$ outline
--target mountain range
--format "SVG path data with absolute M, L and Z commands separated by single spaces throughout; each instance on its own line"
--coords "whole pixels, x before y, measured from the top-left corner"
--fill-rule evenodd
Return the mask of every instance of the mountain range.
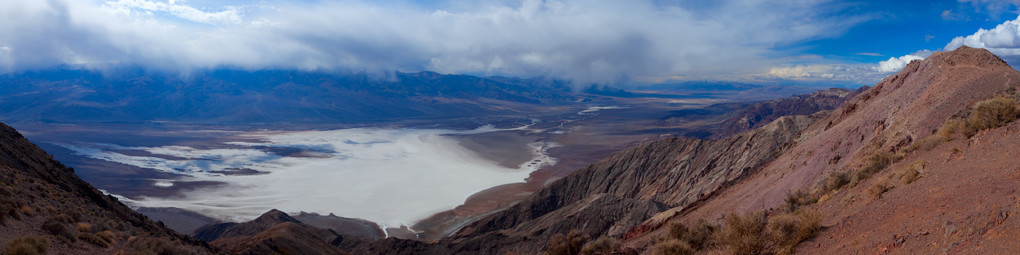
M 947 253 L 1009 253 L 1020 249 L 1020 220 L 1014 215 L 1020 208 L 1017 198 L 1020 131 L 1017 104 L 1020 73 L 987 50 L 963 47 L 916 61 L 872 87 L 856 91 L 822 92 L 809 97 L 759 104 L 741 111 L 719 125 L 741 131 L 713 139 L 671 137 L 632 146 L 552 182 L 519 202 L 463 226 L 447 237 L 436 240 L 354 238 L 335 230 L 308 225 L 275 209 L 250 222 L 204 226 L 192 237 L 181 235 L 135 212 L 76 177 L 72 169 L 66 168 L 7 126 L 0 127 L 0 168 L 3 172 L 4 226 L 0 239 L 9 253 L 15 250 L 45 250 L 52 253 L 137 253 L 336 254 L 655 254 L 730 253 L 736 254 Z M 578 100 L 568 94 L 529 93 L 526 89 L 503 93 L 499 88 L 486 97 L 518 102 Z M 80 99 L 43 106 L 32 116 L 89 102 L 116 104 L 114 99 Z M 183 113 L 209 106 L 210 101 L 166 112 Z M 39 92 L 73 95 L 86 89 Z

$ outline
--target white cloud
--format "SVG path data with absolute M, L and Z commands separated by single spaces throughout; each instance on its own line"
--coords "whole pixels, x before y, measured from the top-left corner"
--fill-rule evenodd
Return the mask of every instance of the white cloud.
M 6 69 L 27 69 L 78 63 L 92 66 L 129 63 L 170 70 L 227 66 L 254 69 L 271 68 L 364 71 L 430 71 L 517 76 L 548 76 L 571 79 L 580 83 L 624 81 L 632 77 L 707 76 L 751 74 L 782 61 L 774 57 L 790 54 L 775 49 L 806 40 L 835 36 L 869 17 L 840 15 L 840 5 L 830 0 L 730 0 L 699 4 L 665 5 L 653 0 L 634 1 L 600 0 L 448 1 L 427 6 L 397 1 L 261 2 L 257 4 L 198 8 L 180 1 L 121 0 L 101 2 L 94 0 L 12 0 L 0 2 L 0 40 L 13 48 Z
M 890 57 L 888 60 L 879 62 L 879 63 L 875 70 L 882 73 L 890 73 L 899 71 L 913 60 L 923 60 L 925 57 L 914 55 L 905 55 L 900 57 Z
M 980 29 L 972 35 L 956 37 L 949 43 L 945 46 L 944 50 L 954 50 L 964 45 L 977 48 L 984 48 L 1004 59 L 1011 64 L 1015 64 L 1020 58 L 1020 16 L 1017 19 L 1004 22 L 991 29 Z

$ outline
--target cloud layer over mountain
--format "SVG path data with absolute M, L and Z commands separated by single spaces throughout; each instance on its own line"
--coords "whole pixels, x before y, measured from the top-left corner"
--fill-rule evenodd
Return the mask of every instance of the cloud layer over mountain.
M 846 5 L 828 0 L 772 0 L 676 1 L 547 0 L 416 3 L 407 1 L 323 1 L 238 3 L 217 1 L 81 0 L 14 0 L 0 2 L 0 70 L 7 72 L 61 65 L 101 66 L 131 64 L 166 70 L 226 67 L 253 69 L 270 68 L 383 72 L 427 70 L 448 73 L 524 76 L 549 76 L 583 82 L 613 82 L 664 78 L 678 75 L 699 78 L 716 78 L 768 72 L 769 66 L 785 61 L 782 57 L 791 54 L 777 48 L 801 41 L 836 36 L 868 17 L 839 15 Z

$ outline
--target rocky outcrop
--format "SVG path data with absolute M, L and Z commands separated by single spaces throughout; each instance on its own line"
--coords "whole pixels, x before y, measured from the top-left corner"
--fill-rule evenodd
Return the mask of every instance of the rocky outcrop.
M 101 254 L 128 253 L 138 254 L 167 252 L 174 253 L 208 254 L 214 252 L 207 244 L 193 238 L 179 234 L 159 223 L 152 221 L 121 203 L 114 197 L 105 195 L 77 177 L 72 169 L 64 166 L 9 126 L 0 123 L 0 195 L 0 243 L 7 243 L 17 238 L 32 238 L 45 240 L 47 252 L 53 254 Z
M 833 110 L 841 105 L 846 101 L 865 91 L 868 87 L 863 87 L 856 90 L 849 90 L 838 88 L 832 88 L 811 93 L 750 104 L 737 110 L 724 121 L 714 127 L 712 137 L 717 139 L 731 136 L 735 134 L 763 126 L 783 116 L 802 115 L 809 115 L 821 111 Z

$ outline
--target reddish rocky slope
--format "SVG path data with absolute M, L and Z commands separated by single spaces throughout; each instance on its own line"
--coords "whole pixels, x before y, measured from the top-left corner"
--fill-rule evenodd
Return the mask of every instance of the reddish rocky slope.
M 756 173 L 696 207 L 664 213 L 643 224 L 644 229 L 654 229 L 666 220 L 689 223 L 702 219 L 719 222 L 725 213 L 783 208 L 786 194 L 798 190 L 810 191 L 820 202 L 808 205 L 808 209 L 820 211 L 824 217 L 820 235 L 799 246 L 798 252 L 810 254 L 898 252 L 912 254 L 947 253 L 1002 253 L 1016 250 L 1015 237 L 1020 236 L 1020 225 L 1011 214 L 1017 210 L 1016 186 L 1020 184 L 1017 173 L 1017 123 L 979 133 L 969 138 L 958 131 L 949 133 L 950 143 L 931 143 L 930 137 L 946 123 L 964 119 L 977 102 L 991 98 L 997 94 L 1016 97 L 1016 89 L 1020 84 L 1020 73 L 986 50 L 963 47 L 954 51 L 937 53 L 922 61 L 914 61 L 897 74 L 888 77 L 875 86 L 852 99 L 804 132 L 797 145 Z M 890 166 L 878 165 L 873 176 L 834 191 L 820 190 L 818 184 L 830 174 L 839 171 L 854 173 L 873 166 L 868 160 L 877 154 L 889 155 L 895 163 Z M 629 246 L 646 251 L 665 232 L 664 228 L 629 240 Z M 900 181 L 909 169 L 918 170 L 920 178 L 914 182 Z

